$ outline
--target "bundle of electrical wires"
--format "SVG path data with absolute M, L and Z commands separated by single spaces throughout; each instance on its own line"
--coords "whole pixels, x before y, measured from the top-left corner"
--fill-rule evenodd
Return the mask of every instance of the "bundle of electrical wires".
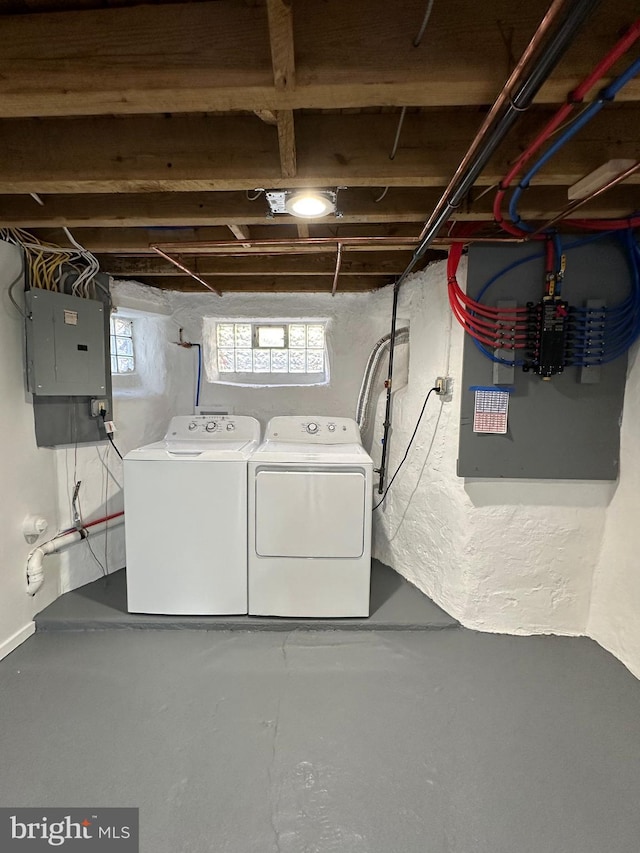
M 62 292 L 66 291 L 65 283 L 68 277 L 70 281 L 69 293 L 86 298 L 91 296 L 90 289 L 99 270 L 99 264 L 94 255 L 83 247 L 65 226 L 64 231 L 72 246 L 68 248 L 42 241 L 26 230 L 9 228 L 0 229 L 0 239 L 21 247 L 24 252 L 28 286 Z

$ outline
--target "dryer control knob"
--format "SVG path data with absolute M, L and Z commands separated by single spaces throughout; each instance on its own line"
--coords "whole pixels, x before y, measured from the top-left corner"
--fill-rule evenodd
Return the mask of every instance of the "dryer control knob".
M 235 430 L 235 425 L 232 423 L 228 423 L 226 427 L 227 431 L 231 431 Z
M 318 424 L 314 422 L 311 422 L 307 424 L 307 432 L 311 434 L 313 434 L 317 433 L 318 429 L 319 429 Z
M 193 431 L 197 429 L 197 423 L 195 422 L 190 422 L 188 426 L 189 431 Z
M 327 429 L 328 427 L 328 431 L 333 432 L 336 430 L 336 425 L 332 423 L 329 423 Z
M 210 422 L 206 424 L 206 431 L 208 432 L 212 432 L 216 430 L 217 426 L 216 422 Z

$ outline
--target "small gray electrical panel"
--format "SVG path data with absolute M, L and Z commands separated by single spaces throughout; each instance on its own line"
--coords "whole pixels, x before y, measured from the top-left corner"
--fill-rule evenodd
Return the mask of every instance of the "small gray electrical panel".
M 60 396 L 67 395 L 104 397 L 106 388 L 105 333 L 105 306 L 102 301 L 82 298 L 44 289 L 32 288 L 25 293 L 25 304 L 28 316 L 26 323 L 28 388 L 33 394 L 41 396 Z

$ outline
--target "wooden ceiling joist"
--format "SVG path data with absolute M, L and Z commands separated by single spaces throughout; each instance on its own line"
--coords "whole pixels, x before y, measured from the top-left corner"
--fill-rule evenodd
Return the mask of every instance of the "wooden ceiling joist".
M 259 226 L 295 229 L 298 237 L 309 237 L 309 224 L 285 215 L 270 218 L 264 196 L 249 202 L 244 192 L 198 193 L 175 193 L 43 195 L 41 206 L 28 195 L 0 195 L 0 227 L 42 228 L 63 227 L 91 227 L 95 228 L 228 226 L 242 229 L 240 239 L 248 239 L 245 228 Z M 441 188 L 392 187 L 381 202 L 374 201 L 380 196 L 379 188 L 350 188 L 339 193 L 339 206 L 342 217 L 329 216 L 317 221 L 325 227 L 339 225 L 342 230 L 347 224 L 413 223 L 417 226 L 425 221 L 441 195 Z M 544 220 L 567 205 L 567 186 L 533 186 L 524 194 L 521 206 L 523 218 L 530 220 Z M 638 186 L 631 183 L 612 190 L 596 199 L 581 211 L 581 218 L 608 218 L 626 215 L 638 206 Z M 475 200 L 481 191 L 474 191 L 455 215 L 456 219 L 490 221 L 492 216 L 493 191 Z
M 291 255 L 265 258 L 253 255 L 230 257 L 206 257 L 189 260 L 189 267 L 203 277 L 210 275 L 229 277 L 264 276 L 327 276 L 334 272 L 335 264 L 335 251 L 326 254 L 309 256 Z M 384 254 L 379 252 L 344 254 L 341 267 L 341 277 L 356 276 L 393 276 L 401 273 L 411 258 L 411 252 L 407 250 Z M 139 276 L 176 276 L 176 267 L 161 257 L 147 256 L 138 257 L 134 256 L 123 257 L 108 255 L 97 255 L 102 270 L 113 275 L 132 277 Z
M 324 277 L 294 276 L 265 276 L 258 279 L 252 275 L 245 277 L 227 277 L 207 276 L 203 277 L 209 286 L 222 293 L 245 292 L 254 292 L 258 290 L 262 292 L 287 293 L 296 292 L 322 292 L 331 293 L 334 279 L 333 275 Z M 159 288 L 190 292 L 207 292 L 205 287 L 194 279 L 187 276 L 166 276 L 146 277 L 140 276 L 139 281 Z M 394 278 L 389 276 L 375 277 L 370 276 L 361 278 L 354 276 L 340 279 L 340 292 L 365 292 L 378 289 L 391 283 Z
M 251 190 L 256 187 L 282 187 L 279 151 L 272 128 L 250 116 L 137 116 L 124 118 L 20 119 L 0 124 L 3 166 L 0 172 L 0 193 L 29 193 L 176 192 L 214 190 Z M 286 179 L 285 186 L 400 186 L 439 187 L 447 184 L 480 123 L 478 114 L 466 111 L 439 111 L 434 114 L 408 114 L 404 124 L 400 148 L 394 162 L 388 156 L 398 120 L 395 115 L 340 114 L 302 115 L 296 121 L 297 176 Z M 570 146 L 560 151 L 533 182 L 550 185 L 570 185 L 610 158 L 634 158 L 637 153 L 637 129 L 640 125 L 640 107 L 606 108 Z M 516 139 L 510 139 L 490 162 L 476 185 L 487 186 L 499 182 L 520 150 Z M 530 112 L 521 119 L 523 139 L 531 138 L 548 113 Z
M 289 110 L 280 110 L 277 114 L 277 124 L 281 171 L 282 178 L 287 180 L 295 177 L 297 173 L 297 159 L 293 111 Z
M 39 238 L 67 245 L 66 227 L 99 258 L 103 270 L 165 288 L 200 291 L 332 292 L 332 287 L 359 292 L 382 287 L 404 270 L 423 224 L 432 214 L 500 89 L 547 11 L 551 0 L 460 0 L 435 3 L 419 47 L 412 45 L 425 14 L 425 0 L 321 0 L 163 0 L 155 3 L 120 0 L 14 0 L 0 5 L 0 226 L 28 228 Z M 638 15 L 637 0 L 612 0 L 599 6 L 451 218 L 484 222 L 482 239 L 500 237 L 491 209 L 496 185 L 573 89 L 604 57 Z M 640 95 L 640 77 L 628 81 L 616 98 L 547 163 L 520 200 L 519 214 L 531 224 L 549 222 L 567 207 L 567 188 L 610 159 L 637 159 Z M 270 212 L 262 189 L 341 188 L 336 215 L 309 222 Z M 580 209 L 580 218 L 621 218 L 638 209 L 639 172 Z M 633 60 L 630 49 L 584 99 L 586 103 Z M 347 246 L 350 237 L 391 237 L 383 242 Z M 151 247 L 158 246 L 184 267 L 182 272 Z M 293 245 L 292 240 L 327 239 L 322 245 Z M 442 256 L 433 246 L 423 262 Z M 203 278 L 199 282 L 187 275 L 187 267 Z M 407 107 L 399 132 L 399 107 Z M 264 253 L 264 240 L 279 246 Z
M 231 223 L 227 222 L 229 229 L 235 238 L 239 241 L 249 241 L 251 237 L 248 226 L 245 224 Z
M 296 52 L 295 87 L 274 87 L 267 14 L 259 4 L 219 0 L 163 6 L 159 15 L 155 4 L 35 15 L 3 16 L 0 49 L 0 117 L 188 112 L 279 110 L 376 106 L 454 106 L 491 103 L 504 80 L 511 57 L 520 55 L 549 4 L 518 0 L 492 0 L 490 13 L 479 14 L 476 0 L 435 4 L 426 39 L 418 50 L 411 45 L 424 13 L 424 0 L 408 0 L 404 4 L 335 0 L 306 4 L 293 23 Z M 637 17 L 636 0 L 617 0 L 614 6 L 602 3 L 579 46 L 571 49 L 559 69 L 538 95 L 538 102 L 558 103 L 592 67 L 621 29 Z M 623 100 L 640 98 L 640 82 L 634 80 L 619 96 Z M 287 12 L 284 0 L 269 0 L 269 11 Z M 505 44 L 504 32 L 511 34 L 508 48 Z M 286 74 L 286 62 L 278 66 Z
M 267 9 L 269 33 L 269 40 L 272 63 L 274 87 L 280 91 L 296 89 L 294 44 L 292 0 L 267 0 Z
M 96 254 L 139 255 L 154 255 L 152 244 L 171 243 L 176 247 L 175 254 L 180 254 L 180 246 L 196 243 L 209 244 L 229 240 L 229 231 L 227 227 L 161 228 L 107 228 L 77 227 L 73 229 L 73 236 L 86 248 Z M 369 225 L 365 232 L 367 236 L 390 236 L 416 239 L 416 225 L 391 224 Z M 252 240 L 274 239 L 282 235 L 282 239 L 296 239 L 296 227 L 252 226 Z M 60 228 L 33 229 L 34 234 L 43 240 L 66 246 L 70 245 L 66 236 Z M 363 227 L 355 225 L 339 226 L 340 234 L 346 236 L 362 236 Z M 336 229 L 330 226 L 314 226 L 314 236 L 331 237 Z M 247 253 L 239 245 L 238 255 Z M 315 250 L 309 254 L 318 254 Z

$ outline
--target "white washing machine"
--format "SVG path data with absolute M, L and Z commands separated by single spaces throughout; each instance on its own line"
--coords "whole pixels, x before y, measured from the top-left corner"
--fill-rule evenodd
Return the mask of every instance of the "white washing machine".
M 260 423 L 251 416 L 174 416 L 164 440 L 132 451 L 124 458 L 127 583 L 129 612 L 164 614 L 214 615 L 247 613 L 247 462 L 260 440 Z
M 373 462 L 361 445 L 359 430 L 355 421 L 347 418 L 313 417 L 276 417 L 269 422 L 264 441 L 249 461 L 249 612 L 253 615 L 300 617 L 359 617 L 369 615 L 371 556 L 372 495 Z

